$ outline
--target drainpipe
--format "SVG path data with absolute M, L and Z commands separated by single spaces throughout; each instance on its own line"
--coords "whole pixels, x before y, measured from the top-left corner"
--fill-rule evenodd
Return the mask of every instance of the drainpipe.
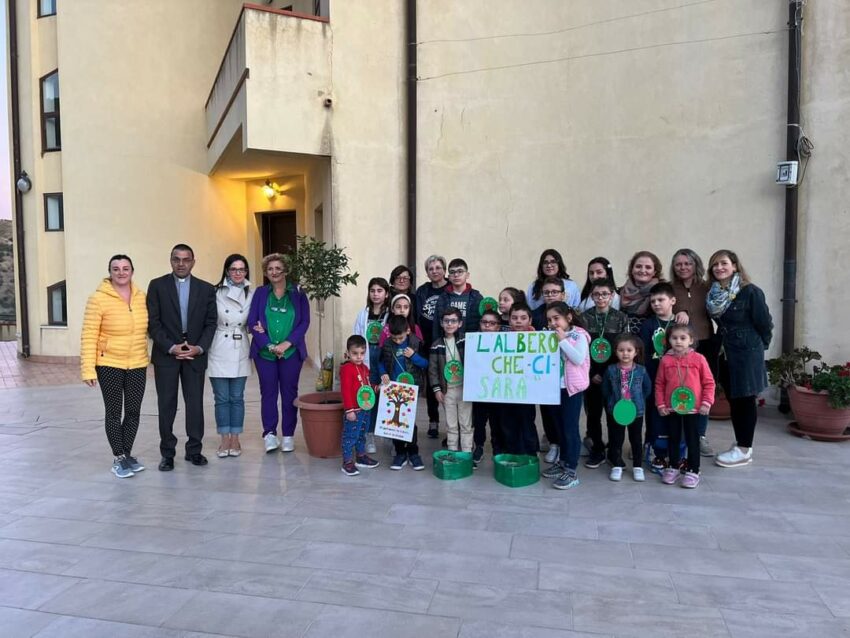
M 781 345 L 783 354 L 792 352 L 795 346 L 797 267 L 798 205 L 799 181 L 798 185 L 786 187 L 783 280 Z M 789 37 L 787 120 L 786 160 L 799 162 L 800 120 L 801 79 L 802 69 L 801 50 L 803 2 L 799 0 L 789 0 Z M 783 388 L 780 399 L 780 410 L 786 413 L 790 410 L 787 393 Z
M 417 262 L 416 254 L 417 234 L 417 169 L 416 164 L 417 154 L 417 49 L 416 0 L 406 0 L 406 16 L 405 33 L 406 40 L 407 82 L 406 103 L 407 111 L 407 226 L 406 247 L 406 265 L 413 270 L 414 279 L 413 284 L 415 288 L 415 274 Z
M 30 341 L 24 237 L 24 218 L 23 194 L 13 183 L 15 198 L 15 245 L 17 258 L 18 300 L 20 311 L 18 318 L 21 341 L 21 355 L 25 358 L 30 357 Z M 18 54 L 16 0 L 9 0 L 8 5 L 8 30 L 10 59 L 10 91 L 14 182 L 22 175 L 21 159 L 18 66 Z

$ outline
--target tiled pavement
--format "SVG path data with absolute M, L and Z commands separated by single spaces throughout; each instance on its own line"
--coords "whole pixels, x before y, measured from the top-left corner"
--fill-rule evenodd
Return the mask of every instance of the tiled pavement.
M 471 478 L 451 483 L 438 481 L 429 472 L 390 472 L 385 466 L 352 479 L 340 474 L 337 461 L 309 458 L 299 435 L 293 455 L 261 453 L 256 382 L 251 380 L 244 456 L 220 460 L 211 455 L 209 467 L 198 469 L 178 459 L 174 473 L 158 473 L 155 394 L 149 385 L 137 453 L 151 467 L 132 479 L 118 480 L 108 471 L 111 461 L 102 430 L 100 392 L 78 385 L 0 390 L 0 636 L 19 637 L 334 636 L 575 638 L 581 636 L 707 636 L 807 638 L 850 635 L 850 493 L 847 470 L 850 444 L 817 443 L 791 437 L 777 412 L 763 409 L 753 467 L 731 470 L 705 465 L 703 484 L 696 491 L 664 486 L 652 477 L 645 484 L 608 482 L 605 469 L 580 471 L 581 487 L 564 494 L 543 483 L 513 491 L 494 482 L 489 461 Z M 731 443 L 730 424 L 712 422 L 711 439 L 718 448 Z M 215 449 L 215 434 L 208 437 L 207 453 Z
M 11 388 L 58 385 L 78 382 L 80 377 L 80 369 L 79 364 L 62 363 L 39 363 L 18 357 L 17 352 L 17 345 L 15 341 L 0 342 L 0 389 Z

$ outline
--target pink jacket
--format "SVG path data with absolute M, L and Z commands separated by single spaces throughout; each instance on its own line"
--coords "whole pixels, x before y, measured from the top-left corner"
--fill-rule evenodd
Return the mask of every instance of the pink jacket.
M 589 374 L 590 366 L 589 345 L 592 337 L 583 329 L 578 327 L 573 327 L 567 335 L 560 343 L 560 353 L 564 363 L 564 376 L 562 380 L 562 387 L 566 388 L 567 392 L 571 396 L 583 391 L 589 386 Z
M 707 361 L 704 356 L 691 350 L 683 356 L 677 356 L 671 350 L 663 356 L 659 364 L 655 382 L 655 401 L 658 408 L 666 407 L 671 408 L 671 395 L 678 386 L 685 386 L 694 392 L 696 410 L 702 405 L 710 406 L 714 403 L 715 391 L 715 382 Z

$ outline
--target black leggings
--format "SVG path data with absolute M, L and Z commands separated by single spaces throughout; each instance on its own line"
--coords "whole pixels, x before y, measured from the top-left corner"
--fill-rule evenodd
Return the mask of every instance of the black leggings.
M 96 372 L 102 393 L 105 409 L 105 428 L 108 441 L 114 456 L 130 455 L 139 426 L 141 405 L 145 390 L 146 378 L 146 368 L 138 368 L 127 370 L 97 365 Z
M 609 442 L 607 456 L 610 463 L 613 467 L 625 467 L 626 464 L 622 456 L 622 449 L 627 431 L 632 453 L 633 466 L 637 468 L 642 467 L 643 448 L 642 443 L 643 415 L 637 416 L 633 422 L 625 427 L 615 421 L 612 414 L 606 413 Z
M 756 395 L 731 398 L 727 389 L 731 387 L 728 363 L 724 357 L 719 358 L 719 381 L 725 392 L 730 405 L 731 419 L 736 439 L 736 444 L 740 447 L 748 448 L 752 447 L 757 419 Z
M 679 464 L 682 438 L 684 433 L 684 439 L 687 449 L 688 471 L 699 474 L 700 468 L 699 430 L 700 414 L 691 414 L 681 415 L 674 412 L 663 418 L 666 424 L 669 440 L 668 450 L 671 468 L 677 468 Z

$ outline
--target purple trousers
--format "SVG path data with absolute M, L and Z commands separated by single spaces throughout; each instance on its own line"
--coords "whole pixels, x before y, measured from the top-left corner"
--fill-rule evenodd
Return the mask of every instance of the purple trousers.
M 298 392 L 298 385 L 303 362 L 297 353 L 290 358 L 271 361 L 257 356 L 254 360 L 259 380 L 261 399 L 261 417 L 263 428 L 263 437 L 269 433 L 277 434 L 278 421 L 282 420 L 282 436 L 293 436 L 295 431 L 297 416 L 297 409 L 294 405 Z M 281 413 L 278 409 L 278 396 L 281 402 Z

